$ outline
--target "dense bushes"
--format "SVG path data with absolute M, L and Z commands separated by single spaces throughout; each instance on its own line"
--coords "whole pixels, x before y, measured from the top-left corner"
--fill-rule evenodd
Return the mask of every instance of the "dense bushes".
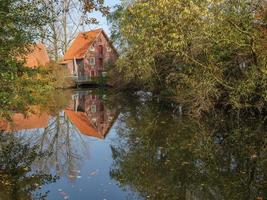
M 24 111 L 29 104 L 38 104 L 45 100 L 46 94 L 50 92 L 52 88 L 50 84 L 49 77 L 46 70 L 38 69 L 34 70 L 23 67 L 23 62 L 17 59 L 28 52 L 32 43 L 38 38 L 38 28 L 46 23 L 48 19 L 45 14 L 45 7 L 37 0 L 28 1 L 14 0 L 2 0 L 0 3 L 0 60 L 0 103 L 1 107 L 0 112 L 0 117 L 16 110 Z
M 262 110 L 266 106 L 267 98 L 267 70 L 266 66 L 267 55 L 266 3 L 261 0 L 243 0 L 231 1 L 227 0 L 217 1 L 204 0 L 200 1 L 190 0 L 158 0 L 142 1 L 138 0 L 117 9 L 118 10 L 109 17 L 113 24 L 113 34 L 121 49 L 121 57 L 117 63 L 116 70 L 124 74 L 123 81 L 135 81 L 140 82 L 148 89 L 157 94 L 171 96 L 178 102 L 186 105 L 190 112 L 198 115 L 217 107 L 221 108 Z

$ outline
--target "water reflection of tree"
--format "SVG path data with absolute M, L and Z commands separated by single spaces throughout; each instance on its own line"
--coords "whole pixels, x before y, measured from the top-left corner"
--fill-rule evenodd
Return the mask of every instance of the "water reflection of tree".
M 59 176 L 66 175 L 74 174 L 81 166 L 84 157 L 88 156 L 88 146 L 89 144 L 85 142 L 83 138 L 77 131 L 63 112 L 53 117 L 49 121 L 49 125 L 44 129 L 43 133 L 33 138 L 31 138 L 34 144 L 38 145 L 40 152 L 49 152 L 49 159 L 44 159 L 36 163 L 36 167 L 46 171 L 50 171 L 53 167 Z
M 114 162 L 111 171 L 111 176 L 119 182 L 125 188 L 129 187 L 138 192 L 145 198 L 150 199 L 242 199 L 256 199 L 267 195 L 267 185 L 266 178 L 267 174 L 266 123 L 264 120 L 240 120 L 217 116 L 216 118 L 205 121 L 199 122 L 186 118 L 176 118 L 154 105 L 148 103 L 141 106 L 134 105 L 121 115 L 119 125 L 117 129 L 119 135 L 113 142 L 112 147 Z
M 47 155 L 44 153 L 38 153 L 37 146 L 33 146 L 28 143 L 22 138 L 18 138 L 13 135 L 10 135 L 1 133 L 0 136 L 0 194 L 0 199 L 7 200 L 12 200 L 19 199 L 17 200 L 38 199 L 45 199 L 48 192 L 41 193 L 36 191 L 41 188 L 41 186 L 52 182 L 56 180 L 56 177 L 52 176 L 51 174 L 38 171 L 31 170 L 31 166 L 33 162 L 40 159 L 44 159 Z

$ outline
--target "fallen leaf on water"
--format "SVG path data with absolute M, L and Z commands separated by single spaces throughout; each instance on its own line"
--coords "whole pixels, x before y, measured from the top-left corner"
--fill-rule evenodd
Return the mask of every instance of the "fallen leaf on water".
M 67 176 L 70 178 L 76 178 L 76 176 L 71 174 Z
M 92 176 L 96 176 L 98 174 L 98 170 L 92 172 L 88 175 Z
M 80 173 L 80 170 L 71 170 L 71 172 L 78 173 Z
M 66 196 L 68 195 L 64 192 L 60 192 L 60 193 L 62 196 Z

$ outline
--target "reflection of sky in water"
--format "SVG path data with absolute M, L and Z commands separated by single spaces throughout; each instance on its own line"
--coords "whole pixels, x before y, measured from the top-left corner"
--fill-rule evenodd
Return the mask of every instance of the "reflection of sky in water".
M 4 123 L 7 133 L 14 130 L 13 135 L 23 143 L 33 146 L 37 145 L 40 152 L 45 152 L 50 155 L 36 160 L 32 167 L 32 171 L 41 171 L 50 174 L 59 176 L 59 179 L 54 183 L 42 186 L 42 190 L 37 190 L 37 192 L 44 192 L 49 191 L 48 195 L 46 199 L 108 199 L 128 199 L 129 191 L 123 191 L 115 181 L 111 180 L 110 175 L 110 168 L 113 162 L 110 144 L 112 140 L 116 135 L 116 130 L 112 128 L 116 121 L 116 110 L 111 110 L 106 107 L 102 100 L 102 96 L 91 94 L 92 91 L 86 92 L 84 91 L 73 94 L 70 99 L 69 104 L 65 110 L 60 112 L 54 116 L 50 116 L 41 112 L 41 113 L 29 115 L 26 119 L 19 114 L 13 115 L 13 122 L 8 123 Z
M 57 199 L 64 198 L 64 194 L 70 197 L 70 199 L 126 199 L 128 193 L 122 191 L 119 187 L 116 182 L 112 181 L 109 175 L 110 167 L 112 163 L 112 154 L 109 143 L 116 134 L 115 130 L 111 129 L 109 134 L 105 140 L 100 140 L 87 137 L 81 134 L 81 140 L 87 144 L 86 148 L 88 149 L 88 154 L 77 154 L 82 156 L 79 166 L 75 167 L 75 171 L 69 170 L 67 177 L 66 174 L 62 177 L 55 183 L 44 187 L 44 191 L 49 189 L 50 193 L 48 196 L 48 199 Z M 75 143 L 73 140 L 74 148 L 81 145 L 77 139 Z M 76 178 L 72 178 L 72 175 L 76 173 Z

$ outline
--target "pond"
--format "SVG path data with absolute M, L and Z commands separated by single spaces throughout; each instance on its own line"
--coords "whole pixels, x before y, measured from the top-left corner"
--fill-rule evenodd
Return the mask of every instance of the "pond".
M 87 90 L 58 91 L 53 105 L 46 109 L 32 106 L 30 113 L 24 114 L 14 112 L 10 119 L 0 121 L 0 200 L 22 200 L 39 199 L 58 200 L 62 199 L 85 200 L 89 199 L 100 200 L 142 199 L 169 200 L 218 200 L 222 199 L 229 200 L 262 200 L 267 198 L 267 134 L 266 118 L 243 117 L 231 115 L 219 114 L 199 120 L 181 115 L 172 105 L 155 100 L 148 94 L 140 91 L 135 94 L 118 94 L 105 90 L 85 89 Z

